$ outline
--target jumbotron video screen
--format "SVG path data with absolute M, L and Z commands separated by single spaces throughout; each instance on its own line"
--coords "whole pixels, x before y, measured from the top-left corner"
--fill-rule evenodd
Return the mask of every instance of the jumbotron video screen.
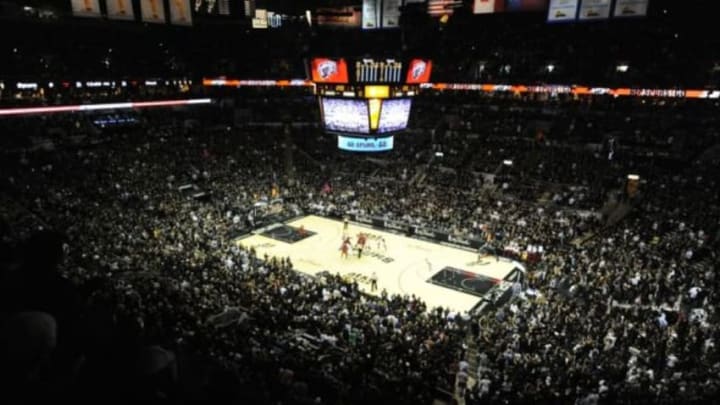
M 369 134 L 370 130 L 370 124 L 368 119 L 369 113 L 367 100 L 361 99 L 351 99 L 321 98 L 323 122 L 324 126 L 327 131 L 358 134 Z
M 321 110 L 323 126 L 329 132 L 359 135 L 367 135 L 371 133 L 371 129 L 377 131 L 377 133 L 386 134 L 401 131 L 407 128 L 411 108 L 412 100 L 407 98 L 381 100 L 378 112 L 369 100 L 361 99 L 346 99 L 321 97 Z
M 427 59 L 361 58 L 316 57 L 308 61 L 308 78 L 312 80 L 319 103 L 322 127 L 326 133 L 337 135 L 338 149 L 351 152 L 383 152 L 392 150 L 395 143 L 394 137 L 408 128 L 413 97 L 419 93 L 421 84 L 429 82 L 433 62 Z
M 378 133 L 386 133 L 400 131 L 407 128 L 412 102 L 410 98 L 404 98 L 400 99 L 392 99 L 384 100 L 381 107 L 379 123 L 378 129 Z

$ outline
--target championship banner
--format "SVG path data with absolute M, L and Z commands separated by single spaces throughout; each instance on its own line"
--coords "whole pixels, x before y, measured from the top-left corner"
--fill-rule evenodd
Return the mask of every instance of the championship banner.
M 428 0 L 427 6 L 428 14 L 434 17 L 440 17 L 446 15 L 453 15 L 455 8 L 458 8 L 462 6 L 462 0 Z
M 348 28 L 353 28 L 360 27 L 362 22 L 362 8 L 354 6 L 345 6 L 343 7 L 326 7 L 316 9 L 314 21 L 317 25 Z
M 382 0 L 363 0 L 362 9 L 362 29 L 375 29 L 380 28 L 380 9 Z
M 581 20 L 588 20 L 605 19 L 609 18 L 610 12 L 611 0 L 582 0 L 581 2 L 579 18 Z
M 180 25 L 192 25 L 192 15 L 190 5 L 190 0 L 169 0 L 170 10 L 170 20 L 171 24 Z
M 141 0 L 141 7 L 142 21 L 150 23 L 166 23 L 165 14 L 164 2 L 161 0 Z
M 579 4 L 579 0 L 550 0 L 547 22 L 554 22 L 575 21 L 577 17 L 577 13 Z
M 474 0 L 473 9 L 473 14 L 488 14 L 498 12 L 503 10 L 500 4 L 504 0 Z
M 255 9 L 255 16 L 252 20 L 252 29 L 267 29 L 269 26 L 268 17 L 268 13 L 266 9 Z
M 382 24 L 382 28 L 395 28 L 399 27 L 400 14 L 401 0 L 383 0 Z
M 132 0 L 106 0 L 107 15 L 109 19 L 122 20 L 135 20 L 133 4 Z
M 616 0 L 616 2 L 613 14 L 614 17 L 643 17 L 647 15 L 647 11 L 649 0 Z
M 192 0 L 193 6 L 193 10 L 196 14 L 209 15 L 230 15 L 230 7 L 229 0 Z M 249 0 L 245 0 L 244 4 L 247 8 L 251 5 Z M 249 16 L 254 14 L 247 12 L 244 15 Z M 254 3 L 252 7 L 254 9 Z
M 102 16 L 100 11 L 99 0 L 72 0 L 73 15 L 77 17 L 93 17 L 98 18 Z
M 217 2 L 218 8 L 218 14 L 221 15 L 229 16 L 231 13 L 230 9 L 229 0 L 219 0 L 218 4 Z

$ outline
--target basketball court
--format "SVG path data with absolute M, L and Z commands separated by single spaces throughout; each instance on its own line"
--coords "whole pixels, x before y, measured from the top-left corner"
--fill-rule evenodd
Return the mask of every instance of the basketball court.
M 489 256 L 478 257 L 476 252 L 400 235 L 351 222 L 345 232 L 341 221 L 312 215 L 282 223 L 278 223 L 256 230 L 251 234 L 236 240 L 239 245 L 248 248 L 253 247 L 260 257 L 265 255 L 290 258 L 296 270 L 313 276 L 325 271 L 356 281 L 364 292 L 377 295 L 384 289 L 389 294 L 414 295 L 424 300 L 430 308 L 440 306 L 456 311 L 469 311 L 502 287 L 506 289 L 509 283 L 504 280 L 522 266 L 511 260 Z M 347 258 L 340 257 L 343 234 L 347 234 L 354 245 L 360 232 L 367 234 L 367 244 L 360 259 L 357 250 L 351 249 Z M 373 273 L 377 280 L 377 290 L 370 289 Z

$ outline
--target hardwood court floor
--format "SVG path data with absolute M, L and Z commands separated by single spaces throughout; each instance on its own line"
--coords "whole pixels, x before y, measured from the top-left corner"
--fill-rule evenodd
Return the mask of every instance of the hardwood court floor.
M 302 227 L 313 234 L 305 238 L 291 243 L 282 241 L 292 239 L 282 237 L 284 232 L 292 232 L 288 227 L 276 228 L 276 238 L 255 234 L 236 240 L 243 247 L 254 247 L 260 257 L 264 255 L 283 257 L 290 257 L 296 270 L 312 275 L 325 271 L 357 281 L 364 292 L 377 294 L 384 289 L 390 294 L 413 294 L 424 300 L 430 307 L 441 306 L 456 311 L 468 311 L 480 301 L 480 297 L 430 283 L 426 281 L 447 266 L 496 279 L 503 279 L 514 269 L 514 262 L 502 258 L 497 262 L 494 257 L 485 257 L 477 264 L 477 253 L 382 231 L 351 222 L 347 233 L 355 244 L 359 232 L 368 234 L 368 241 L 362 258 L 357 258 L 357 253 L 352 251 L 348 258 L 341 258 L 340 249 L 344 225 L 339 221 L 311 215 L 285 223 L 292 228 Z M 378 291 L 371 291 L 369 281 L 374 271 L 377 277 Z M 385 239 L 387 250 L 378 245 L 377 239 L 380 235 Z

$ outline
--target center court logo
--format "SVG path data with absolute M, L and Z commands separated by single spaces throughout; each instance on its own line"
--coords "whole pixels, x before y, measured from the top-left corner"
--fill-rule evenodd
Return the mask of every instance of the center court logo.
M 321 79 L 326 80 L 335 75 L 338 71 L 337 63 L 332 60 L 326 60 L 319 64 L 317 68 L 318 73 Z

